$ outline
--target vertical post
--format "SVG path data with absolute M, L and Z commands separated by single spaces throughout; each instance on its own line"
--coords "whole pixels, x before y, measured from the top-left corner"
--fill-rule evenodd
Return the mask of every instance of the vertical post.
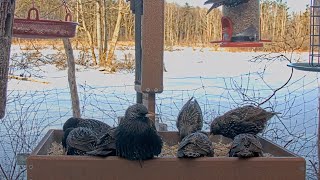
M 142 57 L 141 59 L 142 54 L 141 39 L 141 28 L 142 24 L 141 17 L 143 13 L 143 0 L 131 0 L 130 3 L 131 8 L 133 8 L 132 10 L 135 14 L 135 85 L 141 85 L 141 65 Z M 136 102 L 142 104 L 142 98 L 143 100 L 142 93 L 137 91 L 136 94 Z
M 141 56 L 141 86 L 136 86 L 136 90 L 143 93 L 145 102 L 143 102 L 148 108 L 149 112 L 153 112 L 154 116 L 150 118 L 155 122 L 155 107 L 156 103 L 155 94 L 163 92 L 163 61 L 164 39 L 164 0 L 143 0 L 143 11 L 141 31 L 142 31 L 141 38 L 141 45 L 142 49 Z
M 67 54 L 68 73 L 68 79 L 71 97 L 73 114 L 73 117 L 81 117 L 80 112 L 79 98 L 78 96 L 76 80 L 75 73 L 75 64 L 72 46 L 69 39 L 65 38 L 63 40 L 66 56 Z
M 155 101 L 156 103 L 155 97 L 155 93 L 143 93 L 143 103 L 148 109 L 148 111 L 153 113 L 151 117 L 149 118 L 152 119 L 155 123 Z
M 318 157 L 318 164 L 320 161 L 320 95 L 317 96 L 319 96 L 318 99 L 318 135 L 317 139 L 318 138 L 317 142 L 318 148 L 318 155 L 317 153 Z M 317 174 L 317 179 L 320 180 L 320 166 L 318 166 L 318 172 L 314 172 L 319 174 Z M 318 93 L 320 93 L 320 87 L 318 87 Z
M 135 60 L 136 64 L 135 73 L 135 89 L 137 93 L 137 103 L 141 103 L 145 105 L 148 109 L 148 110 L 154 114 L 151 120 L 155 121 L 155 94 L 163 92 L 163 60 L 164 38 L 164 0 L 130 0 L 130 7 L 132 11 L 135 15 Z
M 15 5 L 15 0 L 1 0 L 0 3 L 0 119 L 2 119 L 5 115 L 5 111 L 7 99 L 7 93 L 8 73 L 10 55 L 10 52 L 12 36 L 13 21 L 14 17 Z
M 320 30 L 319 26 L 320 16 L 320 0 L 311 0 L 310 21 L 310 26 L 311 24 L 310 31 L 310 46 L 312 47 L 309 47 L 312 54 L 308 55 L 311 56 L 308 58 L 313 58 L 308 62 L 313 66 L 319 64 L 319 60 L 320 52 L 319 53 L 320 46 L 319 48 L 320 42 Z M 319 103 L 318 106 L 318 143 L 317 141 L 318 147 L 318 163 L 320 163 L 320 95 L 318 98 Z M 317 176 L 318 180 L 320 179 L 320 166 L 318 166 L 318 172 Z M 314 62 L 315 58 L 314 56 L 317 56 L 318 61 L 316 62 Z M 315 52 L 313 51 L 317 50 L 316 54 L 314 54 Z M 320 86 L 319 88 L 319 93 L 320 91 Z M 318 38 L 315 37 L 318 36 Z

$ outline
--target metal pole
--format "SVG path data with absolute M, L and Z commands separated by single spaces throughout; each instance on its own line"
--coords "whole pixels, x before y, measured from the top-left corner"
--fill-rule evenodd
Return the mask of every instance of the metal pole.
M 131 3 L 135 3 L 130 6 L 135 8 L 134 9 L 133 11 L 135 14 L 135 85 L 141 85 L 141 67 L 142 55 L 141 36 L 141 28 L 142 24 L 141 17 L 143 13 L 143 0 L 131 0 Z M 138 92 L 136 94 L 136 103 L 138 103 L 142 104 L 142 93 Z

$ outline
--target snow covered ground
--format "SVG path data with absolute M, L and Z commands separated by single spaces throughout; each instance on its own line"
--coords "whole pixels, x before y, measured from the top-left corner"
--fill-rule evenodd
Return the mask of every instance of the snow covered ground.
M 250 62 L 253 58 L 266 53 L 244 52 L 239 53 L 223 52 L 215 52 L 208 48 L 201 49 L 185 48 L 179 48 L 179 51 L 165 51 L 164 56 L 165 66 L 168 72 L 164 72 L 164 92 L 158 95 L 158 113 L 162 115 L 170 125 L 174 126 L 174 121 L 179 110 L 182 106 L 191 96 L 195 96 L 202 105 L 205 110 L 205 116 L 207 121 L 211 121 L 215 116 L 224 112 L 242 102 L 245 98 L 240 96 L 241 93 L 247 93 L 248 97 L 253 99 L 258 102 L 261 102 L 272 94 L 274 90 L 282 86 L 288 79 L 291 72 L 291 68 L 287 67 L 288 61 L 278 59 L 274 61 Z M 106 74 L 97 70 L 96 68 L 88 68 L 77 66 L 76 76 L 83 109 L 83 116 L 99 118 L 115 125 L 116 117 L 122 115 L 126 107 L 135 101 L 135 92 L 133 87 L 134 77 L 134 73 L 124 73 Z M 36 72 L 43 78 L 30 77 L 42 81 L 49 82 L 48 84 L 10 79 L 8 87 L 9 91 L 13 94 L 24 92 L 42 92 L 37 96 L 41 97 L 43 93 L 48 93 L 47 97 L 54 95 L 52 102 L 60 102 L 59 105 L 53 103 L 51 107 L 56 106 L 56 109 L 65 110 L 65 113 L 59 113 L 70 115 L 70 100 L 67 77 L 67 70 L 59 70 L 53 65 L 45 65 L 40 67 L 41 71 Z M 266 108 L 271 105 L 279 111 L 283 111 L 288 110 L 288 102 L 293 101 L 297 104 L 297 95 L 303 95 L 304 101 L 308 100 L 313 103 L 304 103 L 304 106 L 313 111 L 317 105 L 317 101 L 318 74 L 295 70 L 292 79 L 285 88 L 277 92 L 275 97 L 266 104 Z M 96 107 L 102 105 L 102 96 L 110 107 L 107 111 L 111 111 L 112 115 L 105 117 L 105 112 L 101 113 L 91 113 L 97 108 L 101 110 L 106 111 L 106 107 Z M 128 50 L 117 50 L 116 55 L 117 59 L 124 59 L 124 55 L 129 53 L 134 54 L 133 47 Z M 292 61 L 307 61 L 308 53 L 293 54 Z M 48 48 L 39 51 L 44 55 L 48 55 L 57 53 L 55 50 Z M 22 52 L 18 46 L 13 46 L 12 50 L 12 54 L 18 54 Z M 85 93 L 100 97 L 95 100 L 84 97 Z M 92 104 L 90 106 L 85 107 L 85 103 L 84 98 Z M 15 69 L 13 73 L 17 75 L 21 72 Z M 79 56 L 79 51 L 75 51 L 75 57 Z M 273 57 L 279 54 L 271 54 L 267 57 Z M 126 97 L 122 101 L 120 97 Z M 64 122 L 63 118 L 59 126 Z M 286 56 L 290 57 L 290 53 Z

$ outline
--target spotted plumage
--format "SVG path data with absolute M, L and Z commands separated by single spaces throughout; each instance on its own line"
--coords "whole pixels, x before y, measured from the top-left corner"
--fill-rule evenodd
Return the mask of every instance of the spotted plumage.
M 208 4 L 212 4 L 212 5 L 208 11 L 207 10 L 207 14 L 211 12 L 213 9 L 223 5 L 229 7 L 235 7 L 241 4 L 249 2 L 249 0 L 208 0 L 203 4 L 207 5 Z
M 143 160 L 150 159 L 160 154 L 162 147 L 163 143 L 161 138 L 156 130 L 153 122 L 147 117 L 148 111 L 144 105 L 140 104 L 136 104 L 129 107 L 128 108 L 125 113 L 125 117 L 121 121 L 119 125 L 115 130 L 116 146 L 116 152 L 118 156 L 131 160 Z
M 186 102 L 180 111 L 178 115 L 177 121 L 176 125 L 179 132 L 180 138 L 181 140 L 186 136 L 197 131 L 201 130 L 203 126 L 203 118 L 202 111 L 196 99 L 195 101 L 195 98 L 193 102 L 193 97 Z
M 98 120 L 92 119 L 87 119 L 71 117 L 64 123 L 63 127 L 63 131 L 65 131 L 70 128 L 72 128 L 83 127 L 88 128 L 94 131 L 97 135 L 97 136 L 101 136 L 105 134 L 111 127 L 107 124 Z
M 98 137 L 97 136 L 91 129 L 82 127 L 77 127 L 79 128 L 70 128 L 65 131 L 69 134 L 66 135 L 67 137 L 65 141 L 65 145 L 67 153 L 67 155 L 85 155 L 87 151 L 88 152 L 94 150 L 97 142 L 98 141 Z
M 250 105 L 245 106 L 241 107 L 231 110 L 227 112 L 221 116 L 216 117 L 212 122 L 210 128 L 210 133 L 214 135 L 222 135 L 229 138 L 233 139 L 236 135 L 246 133 L 254 134 L 255 135 L 262 132 L 265 128 L 268 120 L 272 118 L 277 113 L 273 112 L 269 112 L 261 108 Z
M 212 143 L 209 139 L 207 134 L 206 134 L 202 132 L 199 131 L 192 133 L 183 138 L 183 139 L 179 145 L 178 151 L 177 153 L 177 157 L 180 158 L 186 157 L 187 158 L 194 158 L 206 156 L 211 157 L 214 155 L 213 146 L 212 148 Z
M 229 153 L 229 157 L 249 158 L 252 157 L 262 157 L 263 155 L 263 151 L 262 146 L 257 136 L 256 136 L 252 134 L 240 134 L 235 137 L 230 149 Z
M 110 128 L 107 133 L 106 132 L 103 136 L 99 137 L 97 141 L 96 146 L 93 151 L 90 151 L 86 153 L 87 155 L 98 156 L 106 157 L 107 156 L 115 156 L 116 154 L 116 146 L 115 142 L 116 142 L 115 136 L 115 132 L 116 128 Z

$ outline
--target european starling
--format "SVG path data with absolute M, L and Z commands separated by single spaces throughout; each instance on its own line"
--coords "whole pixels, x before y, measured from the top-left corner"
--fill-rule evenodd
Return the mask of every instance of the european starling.
M 210 129 L 210 133 L 214 135 L 222 135 L 229 138 L 233 139 L 236 135 L 246 133 L 254 134 L 255 135 L 262 132 L 265 129 L 267 121 L 272 118 L 276 114 L 280 114 L 275 112 L 269 112 L 261 108 L 250 105 L 245 106 L 241 107 L 231 110 L 227 112 L 223 115 L 217 117 L 212 121 Z
M 102 137 L 98 138 L 98 140 L 96 144 L 96 146 L 94 150 L 86 153 L 87 155 L 98 156 L 106 157 L 107 156 L 115 156 L 116 154 L 116 146 L 115 141 L 116 143 L 115 136 L 115 132 L 116 128 L 110 128 L 107 133 L 105 133 Z
M 178 129 L 180 137 L 180 141 L 181 140 L 186 136 L 197 131 L 201 130 L 203 126 L 203 117 L 201 109 L 197 101 L 197 100 L 192 101 L 193 97 L 192 98 L 188 100 L 186 104 L 185 103 L 178 115 L 177 121 L 176 125 Z
M 115 130 L 116 146 L 116 152 L 118 156 L 131 160 L 139 160 L 139 161 L 153 158 L 155 156 L 160 155 L 163 143 L 161 138 L 157 132 L 155 128 L 154 123 L 147 117 L 148 111 L 144 105 L 140 104 L 134 104 L 136 105 L 129 106 L 125 113 L 125 117 L 121 121 L 119 125 Z
M 235 7 L 241 4 L 249 2 L 249 0 L 207 0 L 204 4 L 204 5 L 211 4 L 212 4 L 212 8 L 211 6 L 210 8 L 207 12 L 207 14 L 211 12 L 213 9 L 223 5 L 229 7 Z
M 94 132 L 91 129 L 82 127 L 72 129 L 70 128 L 67 130 L 65 131 L 69 134 L 66 134 L 67 138 L 66 136 L 65 144 L 67 152 L 67 155 L 85 155 L 87 151 L 88 152 L 94 150 L 97 142 L 98 138 Z
M 70 128 L 84 127 L 87 128 L 91 129 L 94 133 L 95 132 L 98 137 L 104 135 L 111 127 L 107 124 L 98 120 L 92 119 L 87 119 L 71 117 L 64 123 L 63 127 L 63 131 L 65 131 Z
M 188 135 L 185 137 L 183 139 L 179 145 L 177 156 L 179 158 L 185 157 L 190 158 L 194 158 L 206 156 L 211 157 L 214 155 L 213 147 L 212 146 L 212 142 L 209 140 L 208 135 L 202 132 L 198 131 Z
M 252 134 L 240 134 L 235 137 L 229 152 L 229 157 L 249 158 L 252 157 L 263 157 L 262 146 L 257 137 L 258 136 L 256 136 Z

